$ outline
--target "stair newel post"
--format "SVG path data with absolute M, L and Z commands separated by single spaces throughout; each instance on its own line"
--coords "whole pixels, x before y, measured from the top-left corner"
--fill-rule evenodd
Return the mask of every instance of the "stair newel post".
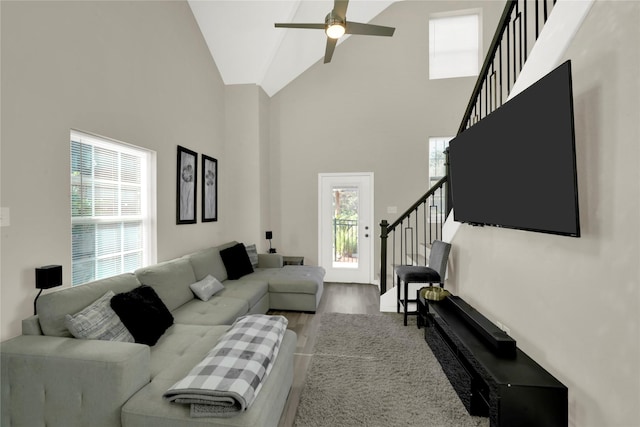
M 380 238 L 381 240 L 381 245 L 380 249 L 381 253 L 380 260 L 381 263 L 380 268 L 380 293 L 382 294 L 386 293 L 387 263 L 387 249 L 388 227 L 388 223 L 386 220 L 382 220 L 380 224 L 381 230 Z
M 446 219 L 453 207 L 451 185 L 450 167 L 449 156 L 449 147 L 447 147 L 444 152 L 445 156 L 445 172 L 447 179 L 446 187 L 445 208 L 445 213 L 444 218 Z

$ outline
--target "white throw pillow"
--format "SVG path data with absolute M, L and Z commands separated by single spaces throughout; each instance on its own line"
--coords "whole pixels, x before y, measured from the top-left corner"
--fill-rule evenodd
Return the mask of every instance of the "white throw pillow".
M 135 342 L 134 338 L 110 305 L 111 298 L 115 295 L 113 291 L 108 291 L 104 295 L 82 310 L 72 316 L 68 314 L 65 317 L 65 325 L 74 337 L 82 339 L 93 339 L 111 341 Z
M 211 275 L 207 275 L 204 279 L 190 285 L 191 289 L 196 296 L 203 301 L 207 301 L 216 293 L 225 288 L 220 281 Z

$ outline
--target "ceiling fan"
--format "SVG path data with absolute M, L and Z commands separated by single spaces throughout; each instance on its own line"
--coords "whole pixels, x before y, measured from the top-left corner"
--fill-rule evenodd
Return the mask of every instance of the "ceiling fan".
M 276 28 L 320 29 L 325 30 L 327 36 L 327 40 L 324 59 L 325 64 L 330 62 L 336 45 L 339 38 L 345 34 L 383 36 L 392 36 L 396 28 L 369 24 L 353 22 L 346 19 L 346 12 L 349 0 L 335 0 L 333 9 L 326 17 L 324 23 L 275 23 Z

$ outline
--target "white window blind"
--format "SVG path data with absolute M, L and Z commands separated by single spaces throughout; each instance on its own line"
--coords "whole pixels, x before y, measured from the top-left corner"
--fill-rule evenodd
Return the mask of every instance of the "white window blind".
M 457 14 L 435 15 L 429 19 L 429 79 L 438 79 L 471 76 L 476 76 L 479 72 L 481 37 L 480 39 L 480 13 Z
M 126 144 L 71 130 L 70 146 L 71 158 L 72 273 L 72 284 L 76 285 L 126 272 L 131 272 L 138 268 L 155 262 L 155 164 L 155 156 L 153 152 Z

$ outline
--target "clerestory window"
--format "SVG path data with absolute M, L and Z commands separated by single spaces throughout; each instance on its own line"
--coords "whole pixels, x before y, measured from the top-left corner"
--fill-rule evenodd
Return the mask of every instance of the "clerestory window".
M 70 136 L 71 171 L 72 273 L 72 286 L 130 271 L 156 262 L 155 195 L 155 152 L 113 140 L 73 130 Z
M 481 60 L 480 56 L 481 44 L 481 15 L 479 10 L 432 14 L 429 20 L 429 79 L 438 79 L 472 76 L 478 76 Z

